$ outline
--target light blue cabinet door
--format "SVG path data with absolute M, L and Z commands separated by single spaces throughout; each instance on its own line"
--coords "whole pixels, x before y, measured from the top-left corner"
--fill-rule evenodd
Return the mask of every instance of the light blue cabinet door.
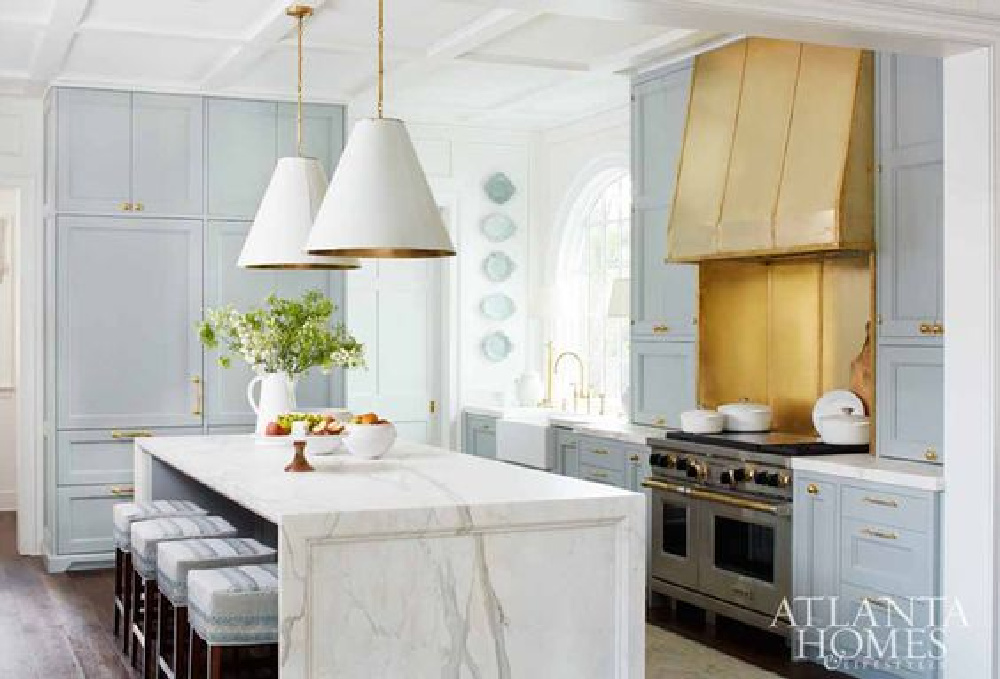
M 631 355 L 631 395 L 633 419 L 636 423 L 657 426 L 680 427 L 680 413 L 695 407 L 696 399 L 695 389 L 696 379 L 696 345 L 692 342 L 665 342 L 633 341 Z
M 879 55 L 879 154 L 880 158 L 878 232 L 878 274 L 879 338 L 883 343 L 916 342 L 938 345 L 943 339 L 925 329 L 943 320 L 943 84 L 941 60 L 936 58 L 896 55 Z
M 490 458 L 496 458 L 497 451 L 496 446 L 496 422 L 495 418 L 477 415 L 466 414 L 464 422 L 464 439 L 463 452 L 475 456 Z
M 250 225 L 246 222 L 213 221 L 208 223 L 205 278 L 205 304 L 210 308 L 231 305 L 241 310 L 263 305 L 271 293 L 284 297 L 299 297 L 308 290 L 319 289 L 331 298 L 338 307 L 335 323 L 343 320 L 344 272 L 304 271 L 249 270 L 237 267 L 237 261 Z M 206 406 L 209 426 L 252 424 L 255 420 L 246 395 L 247 385 L 254 373 L 239 356 L 232 356 L 232 366 L 227 369 L 218 366 L 218 352 L 206 352 Z M 340 369 L 327 376 L 315 369 L 299 382 L 296 392 L 299 409 L 311 409 L 344 405 L 344 376 Z
M 840 488 L 836 480 L 821 476 L 798 474 L 795 480 L 793 510 L 793 542 L 792 546 L 793 564 L 793 597 L 830 597 L 839 593 L 839 531 L 840 519 L 839 500 Z M 831 624 L 830 610 L 821 602 L 811 609 L 815 626 L 820 627 Z M 805 611 L 795 610 L 796 618 L 804 619 Z
M 557 455 L 557 464 L 560 470 L 560 473 L 568 477 L 579 478 L 580 474 L 579 440 L 579 436 L 570 430 L 560 428 L 556 428 L 555 437 L 554 436 Z
M 633 191 L 637 207 L 668 207 L 672 203 L 678 163 L 683 140 L 690 86 L 691 68 L 689 63 L 683 66 L 670 68 L 652 79 L 634 84 L 632 96 Z
M 199 388 L 191 380 L 202 375 L 202 352 L 195 327 L 201 316 L 202 294 L 202 222 L 194 220 L 165 220 L 83 216 L 58 218 L 56 228 L 56 371 L 57 427 L 65 429 L 122 428 L 162 426 L 201 426 Z
M 137 211 L 175 216 L 199 215 L 203 214 L 203 143 L 204 133 L 203 114 L 204 100 L 200 97 L 135 93 L 132 99 L 132 153 L 133 181 L 132 200 Z
M 117 494 L 117 487 L 104 485 L 94 486 L 71 486 L 59 488 L 57 493 L 58 519 L 55 538 L 58 553 L 64 555 L 109 552 L 113 552 L 113 506 L 119 503 L 132 500 L 131 496 Z
M 940 463 L 944 461 L 943 438 L 943 349 L 935 347 L 880 346 L 877 351 L 876 390 L 878 397 L 876 425 L 878 454 L 887 457 Z
M 252 219 L 269 181 L 277 159 L 276 140 L 276 121 L 277 103 L 222 99 L 207 99 L 207 161 L 208 213 L 213 216 Z
M 57 209 L 66 212 L 118 213 L 131 199 L 131 93 L 123 92 L 76 89 L 60 89 L 57 93 L 58 136 Z
M 302 124 L 303 142 L 302 155 L 319 159 L 327 175 L 327 179 L 331 178 L 344 145 L 344 135 L 345 115 L 343 106 L 331 105 L 307 104 L 303 106 L 303 120 Z M 281 102 L 278 106 L 277 131 L 277 154 L 279 158 L 297 155 L 296 116 L 296 105 Z
M 698 265 L 665 263 L 668 208 L 633 209 L 632 250 L 632 279 L 631 328 L 633 337 L 694 340 L 696 334 Z

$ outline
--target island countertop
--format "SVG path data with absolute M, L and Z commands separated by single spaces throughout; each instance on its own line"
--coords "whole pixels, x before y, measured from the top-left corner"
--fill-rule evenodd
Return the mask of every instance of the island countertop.
M 252 436 L 200 436 L 137 439 L 137 447 L 269 521 L 280 523 L 283 518 L 299 515 L 422 509 L 441 507 L 487 505 L 629 496 L 632 492 L 509 464 L 500 463 L 425 445 L 400 440 L 382 460 L 363 460 L 344 453 L 307 457 L 317 471 L 309 473 L 286 473 L 282 470 L 292 457 L 292 443 L 258 444 Z
M 278 550 L 280 675 L 284 679 L 452 676 L 503 677 L 643 678 L 646 511 L 642 494 L 400 440 L 384 459 L 368 461 L 342 454 L 309 457 L 314 473 L 284 473 L 293 452 L 290 445 L 259 445 L 251 435 L 136 439 L 135 488 L 137 500 L 188 499 L 232 519 L 241 532 L 269 542 Z

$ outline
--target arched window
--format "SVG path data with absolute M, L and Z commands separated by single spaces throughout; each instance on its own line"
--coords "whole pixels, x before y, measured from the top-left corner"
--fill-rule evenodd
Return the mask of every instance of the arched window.
M 566 213 L 553 300 L 553 338 L 558 349 L 577 351 L 586 363 L 588 388 L 596 394 L 605 394 L 608 414 L 627 411 L 627 404 L 621 403 L 623 390 L 628 381 L 628 318 L 609 318 L 608 307 L 613 281 L 630 276 L 630 238 L 631 182 L 626 168 L 617 167 L 602 170 L 587 183 Z M 564 392 L 561 397 L 571 399 L 571 395 Z

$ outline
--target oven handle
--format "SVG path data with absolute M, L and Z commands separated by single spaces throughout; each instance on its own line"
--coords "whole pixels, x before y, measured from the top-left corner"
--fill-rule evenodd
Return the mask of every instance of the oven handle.
M 790 509 L 785 505 L 774 505 L 697 488 L 693 488 L 685 485 L 670 484 L 654 480 L 646 479 L 641 482 L 641 486 L 655 490 L 668 491 L 698 499 L 702 499 L 744 509 L 767 513 L 777 516 L 787 515 Z

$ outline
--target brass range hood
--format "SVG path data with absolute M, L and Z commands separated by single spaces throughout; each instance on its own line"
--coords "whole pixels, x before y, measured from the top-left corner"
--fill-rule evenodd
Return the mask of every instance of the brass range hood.
M 677 173 L 676 190 L 668 230 L 667 261 L 698 262 L 725 259 L 751 259 L 869 252 L 873 247 L 874 213 L 874 166 L 873 55 L 870 51 L 751 37 L 695 58 L 684 141 Z

